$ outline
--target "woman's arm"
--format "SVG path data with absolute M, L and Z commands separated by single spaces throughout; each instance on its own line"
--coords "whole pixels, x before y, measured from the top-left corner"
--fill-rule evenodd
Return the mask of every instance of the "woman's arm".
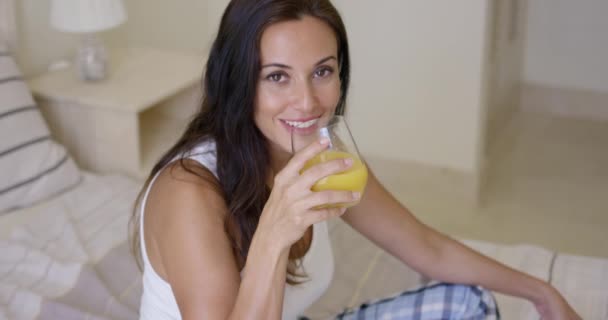
M 145 220 L 145 232 L 149 258 L 158 274 L 170 283 L 183 319 L 280 319 L 281 315 L 287 263 L 287 252 L 261 236 L 255 236 L 252 242 L 248 259 L 241 278 L 228 236 L 224 230 L 224 218 L 227 212 L 223 199 L 211 182 L 213 177 L 207 170 L 199 167 L 198 173 L 208 178 L 207 181 L 188 173 L 178 165 L 173 165 L 161 173 L 152 188 L 147 203 Z M 197 168 L 197 164 L 189 167 Z
M 353 163 L 339 159 L 315 165 L 302 174 L 299 173 L 307 161 L 328 147 L 328 140 L 312 144 L 296 153 L 274 178 L 272 191 L 263 209 L 251 243 L 241 279 L 232 249 L 231 242 L 224 228 L 224 223 L 228 210 L 211 173 L 192 161 L 187 161 L 203 178 L 188 172 L 177 163 L 162 172 L 152 188 L 146 205 L 145 230 L 149 258 L 158 273 L 170 283 L 183 319 L 281 319 L 282 312 L 289 248 L 302 237 L 311 225 L 344 214 L 344 209 L 332 208 L 318 210 L 312 209 L 322 205 L 351 202 L 358 199 L 351 191 L 330 191 L 312 192 L 311 187 L 321 178 L 347 170 Z
M 423 224 L 419 221 L 384 188 L 370 171 L 370 177 L 366 191 L 359 205 L 349 209 L 343 217 L 345 221 L 372 241 L 417 271 L 431 278 L 442 281 L 455 283 L 480 285 L 492 290 L 527 299 L 539 306 L 548 304 L 547 299 L 555 300 L 560 299 L 565 303 L 556 290 L 543 281 L 513 269 L 480 254 Z

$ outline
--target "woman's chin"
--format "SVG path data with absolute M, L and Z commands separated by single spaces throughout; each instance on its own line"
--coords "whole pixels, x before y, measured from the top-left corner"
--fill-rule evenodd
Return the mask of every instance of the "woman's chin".
M 290 155 L 290 156 L 292 155 L 292 151 L 291 144 L 287 145 L 282 145 L 280 146 L 280 150 L 281 150 L 283 154 Z
M 291 142 L 290 141 L 286 142 L 282 142 L 270 141 L 271 152 L 276 155 L 283 157 L 287 156 L 291 156 L 292 152 L 291 146 Z

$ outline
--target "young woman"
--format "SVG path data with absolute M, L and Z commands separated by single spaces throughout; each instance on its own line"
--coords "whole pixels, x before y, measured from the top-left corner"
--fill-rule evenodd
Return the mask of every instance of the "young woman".
M 293 126 L 315 126 L 336 114 L 343 114 L 349 81 L 349 54 L 345 28 L 337 11 L 328 0 L 234 0 L 228 5 L 209 55 L 204 80 L 204 99 L 202 107 L 178 142 L 154 167 L 142 192 L 134 216 L 135 244 L 144 265 L 141 319 L 295 319 L 323 293 L 331 281 L 333 266 L 326 221 L 339 216 L 356 230 L 408 265 L 431 278 L 444 282 L 413 292 L 408 292 L 335 316 L 341 319 L 384 319 L 496 319 L 498 311 L 491 293 L 478 286 L 530 299 L 544 319 L 579 319 L 575 313 L 557 291 L 548 284 L 493 261 L 424 225 L 388 193 L 371 173 L 364 196 L 344 191 L 311 192 L 311 186 L 321 178 L 347 170 L 351 164 L 341 159 L 323 163 L 299 174 L 305 163 L 327 147 L 327 141 L 317 141 L 292 155 L 290 140 Z M 351 202 L 360 199 L 359 205 L 347 209 L 312 209 L 324 204 Z

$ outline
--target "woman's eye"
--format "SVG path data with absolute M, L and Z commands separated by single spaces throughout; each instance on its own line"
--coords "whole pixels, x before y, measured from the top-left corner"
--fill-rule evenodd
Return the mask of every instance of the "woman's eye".
M 280 82 L 284 80 L 284 75 L 280 73 L 274 73 L 267 76 L 267 79 L 273 82 Z
M 319 70 L 315 71 L 315 76 L 321 78 L 329 76 L 333 71 L 331 68 L 325 67 L 326 68 L 317 69 Z

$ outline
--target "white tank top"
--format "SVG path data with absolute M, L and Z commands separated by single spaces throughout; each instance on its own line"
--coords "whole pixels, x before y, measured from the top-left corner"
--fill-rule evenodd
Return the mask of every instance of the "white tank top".
M 333 255 L 330 244 L 326 221 L 313 225 L 313 236 L 309 250 L 302 259 L 302 270 L 308 275 L 309 280 L 299 285 L 292 286 L 286 283 L 285 289 L 282 320 L 294 320 L 322 295 L 328 287 L 332 278 L 334 267 Z M 180 313 L 170 285 L 156 273 L 148 258 L 144 238 L 144 209 L 147 198 L 152 185 L 158 176 L 160 170 L 150 182 L 140 205 L 140 241 L 143 264 L 143 289 L 140 308 L 140 320 L 172 320 L 181 319 Z M 215 143 L 211 141 L 200 144 L 195 148 L 186 157 L 195 160 L 210 170 L 217 178 L 216 155 Z

